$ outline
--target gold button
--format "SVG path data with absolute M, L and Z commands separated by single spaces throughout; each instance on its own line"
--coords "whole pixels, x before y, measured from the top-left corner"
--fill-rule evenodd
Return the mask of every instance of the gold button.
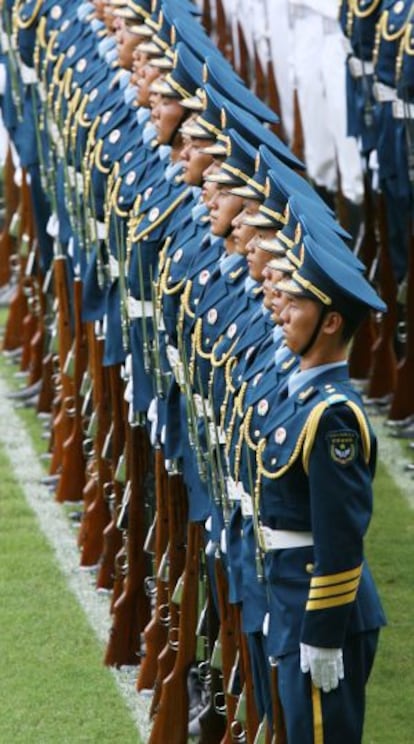
M 313 563 L 307 563 L 305 567 L 306 572 L 310 574 L 311 574 L 315 571 L 314 570 L 315 567 Z

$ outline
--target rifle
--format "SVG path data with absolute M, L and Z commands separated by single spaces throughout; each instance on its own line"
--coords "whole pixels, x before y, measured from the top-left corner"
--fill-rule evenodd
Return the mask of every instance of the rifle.
M 221 741 L 225 733 L 226 727 L 226 721 L 225 716 L 218 712 L 215 704 L 218 696 L 223 694 L 222 676 L 220 671 L 209 664 L 209 673 L 207 678 L 209 697 L 209 701 L 205 708 L 199 716 L 200 732 L 199 744 L 214 744 Z M 210 659 L 219 631 L 219 621 L 212 595 L 210 581 L 207 573 L 207 633 L 208 655 Z
M 157 676 L 155 681 L 153 698 L 150 712 L 150 716 L 157 712 L 162 692 L 162 684 L 165 679 L 172 671 L 177 659 L 177 643 L 179 623 L 179 609 L 182 600 L 183 576 L 186 555 L 185 551 L 187 520 L 187 495 L 182 476 L 178 474 L 169 474 L 167 483 L 169 538 L 167 551 L 165 555 L 165 565 L 166 569 L 164 578 L 167 582 L 168 612 L 164 622 L 168 622 L 168 634 L 167 641 L 158 657 L 157 664 Z M 161 566 L 159 573 L 163 573 Z
M 226 14 L 222 0 L 216 0 L 216 25 L 217 45 L 219 49 L 232 65 L 233 63 L 234 65 L 232 38 L 228 26 Z
M 68 408 L 68 402 L 66 398 L 66 413 L 72 420 L 70 435 L 63 443 L 62 451 L 61 474 L 56 493 L 56 500 L 60 502 L 67 501 L 79 501 L 85 484 L 85 460 L 83 452 L 83 430 L 81 413 L 80 392 L 81 381 L 86 368 L 87 358 L 87 350 L 85 328 L 82 322 L 82 281 L 77 276 L 74 280 L 74 312 L 75 330 L 73 346 L 66 357 L 62 375 L 72 377 L 73 394 L 70 398 L 70 412 Z M 73 378 L 72 375 L 72 355 L 73 357 Z
M 377 221 L 376 225 L 378 252 L 378 283 L 381 295 L 388 308 L 387 313 L 378 321 L 379 327 L 379 333 L 372 350 L 372 366 L 367 394 L 368 398 L 380 399 L 391 394 L 396 389 L 397 367 L 394 345 L 394 336 L 397 320 L 397 288 L 391 263 L 387 240 L 385 209 L 382 196 L 378 193 L 376 209 Z M 376 262 L 371 270 L 372 279 L 377 270 Z
M 10 147 L 7 153 L 4 169 L 4 185 L 3 185 L 5 209 L 3 221 L 3 228 L 0 234 L 0 287 L 2 287 L 10 282 L 11 278 L 11 273 L 10 260 L 16 249 L 15 242 L 9 231 L 12 218 L 18 208 L 19 200 L 19 190 L 14 181 L 14 170 Z
M 212 18 L 211 11 L 210 0 L 203 0 L 202 13 L 202 24 L 206 31 L 207 35 L 211 36 L 212 30 Z
M 140 642 L 140 635 L 149 619 L 150 609 L 148 597 L 145 592 L 146 562 L 144 558 L 145 526 L 145 480 L 150 464 L 150 445 L 145 427 L 136 426 L 127 426 L 127 448 L 128 460 L 127 467 L 130 477 L 130 488 L 127 506 L 127 562 L 128 570 L 121 594 L 112 607 L 113 621 L 105 658 L 105 664 L 118 666 L 136 663 L 139 656 Z
M 232 694 L 230 682 L 238 648 L 238 641 L 240 625 L 240 621 L 239 614 L 236 607 L 228 603 L 228 584 L 224 567 L 219 553 L 215 559 L 215 574 L 219 608 L 220 622 L 220 627 L 219 636 L 221 648 L 221 663 L 223 679 L 224 694 L 227 722 L 226 732 L 222 742 L 230 743 L 232 740 L 231 725 L 235 718 L 237 702 L 237 698 Z
M 154 551 L 154 566 L 155 586 L 151 581 L 147 581 L 147 589 L 149 596 L 154 598 L 154 607 L 151 620 L 144 629 L 143 638 L 143 652 L 136 686 L 138 691 L 153 688 L 157 677 L 157 659 L 167 641 L 167 624 L 164 617 L 164 608 L 168 608 L 168 586 L 161 575 L 160 566 L 168 544 L 169 523 L 168 504 L 168 475 L 165 468 L 161 447 L 156 447 L 154 459 L 155 491 L 156 498 L 154 523 L 150 528 L 151 535 L 146 538 L 146 550 L 152 552 L 153 548 L 150 544 L 153 537 L 155 542 Z
M 99 573 L 97 579 L 97 588 L 113 588 L 116 577 L 118 581 L 112 598 L 113 604 L 122 590 L 122 570 L 123 552 L 119 553 L 122 547 L 122 533 L 117 526 L 118 512 L 122 503 L 123 485 L 125 478 L 123 471 L 125 463 L 123 455 L 125 440 L 123 387 L 121 381 L 119 364 L 108 367 L 112 420 L 112 425 L 108 443 L 109 447 L 107 454 L 111 463 L 112 473 L 112 499 L 111 518 L 104 531 L 104 545 Z M 116 568 L 120 569 L 115 577 Z
M 93 566 L 97 564 L 103 552 L 103 533 L 110 520 L 110 514 L 107 500 L 104 495 L 104 484 L 110 481 L 111 476 L 110 465 L 102 456 L 105 438 L 110 426 L 110 404 L 108 370 L 102 364 L 104 348 L 104 338 L 100 335 L 95 335 L 93 323 L 88 323 L 87 328 L 90 371 L 93 389 L 93 412 L 88 431 L 93 440 L 94 464 L 94 470 L 83 491 L 84 509 L 78 539 L 78 544 L 81 549 L 80 566 Z
M 372 349 L 377 335 L 371 315 L 360 325 L 354 336 L 350 353 L 349 362 L 351 378 L 359 380 L 368 380 L 372 362 Z M 360 245 L 360 249 L 356 245 L 356 252 L 367 267 L 373 265 L 377 251 L 373 209 L 373 195 L 367 178 L 365 176 L 364 201 L 364 231 Z M 347 225 L 341 222 L 346 229 Z
M 244 81 L 247 87 L 251 86 L 252 65 L 249 56 L 249 52 L 244 32 L 241 23 L 237 20 L 237 29 L 239 53 L 239 62 L 237 71 L 239 75 Z
M 71 421 L 65 412 L 65 405 L 69 407 L 73 398 L 73 383 L 69 376 L 63 373 L 64 365 L 72 344 L 71 313 L 67 283 L 66 258 L 61 252 L 54 257 L 54 289 L 57 306 L 57 315 L 54 341 L 58 344 L 57 353 L 59 373 L 55 375 L 55 413 L 52 426 L 53 448 L 49 471 L 50 474 L 54 474 L 61 470 L 63 452 L 63 443 L 71 435 Z
M 412 392 L 412 385 L 414 370 L 414 240 L 412 232 L 411 237 L 411 244 L 409 250 L 409 261 L 407 285 L 405 331 L 406 335 L 405 342 L 405 354 L 398 366 L 396 387 L 388 417 L 392 420 L 402 421 L 410 416 L 414 413 L 414 398 Z
M 196 523 L 189 523 L 188 528 L 187 552 L 182 587 L 182 594 L 180 608 L 180 619 L 178 637 L 178 649 L 175 663 L 172 671 L 163 682 L 159 706 L 149 740 L 149 744 L 156 744 L 167 741 L 171 744 L 183 744 L 187 743 L 188 719 L 188 696 L 187 679 L 189 668 L 194 661 L 196 652 L 197 600 L 199 576 L 200 551 L 203 547 L 203 525 Z

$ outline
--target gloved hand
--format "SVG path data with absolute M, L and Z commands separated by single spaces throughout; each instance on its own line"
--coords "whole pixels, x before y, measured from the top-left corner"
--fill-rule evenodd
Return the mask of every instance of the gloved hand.
M 158 415 L 158 400 L 156 397 L 151 400 L 147 413 L 147 418 L 151 425 L 150 434 L 150 440 L 152 445 L 155 446 L 157 439 Z
M 337 688 L 340 680 L 344 679 L 344 670 L 342 649 L 334 648 L 322 648 L 300 643 L 300 661 L 301 671 L 304 673 L 310 672 L 313 684 L 327 693 Z

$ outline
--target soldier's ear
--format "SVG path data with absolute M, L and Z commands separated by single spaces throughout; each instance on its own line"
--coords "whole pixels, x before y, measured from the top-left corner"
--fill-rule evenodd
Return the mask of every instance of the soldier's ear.
M 337 311 L 333 310 L 326 313 L 323 325 L 323 331 L 328 335 L 332 335 L 341 334 L 343 327 L 344 323 L 344 319 L 342 315 Z

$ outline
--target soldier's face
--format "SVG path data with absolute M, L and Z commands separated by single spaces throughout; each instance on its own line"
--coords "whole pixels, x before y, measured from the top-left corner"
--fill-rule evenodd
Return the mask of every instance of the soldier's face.
M 128 70 L 132 70 L 133 58 L 133 53 L 137 43 L 137 36 L 129 32 L 125 25 L 117 34 L 117 46 L 120 66 Z
M 285 304 L 280 313 L 280 320 L 283 326 L 283 332 L 286 343 L 293 353 L 298 353 L 307 345 L 312 336 L 319 321 L 321 311 L 321 307 L 320 303 L 304 297 L 297 297 L 293 296 L 287 296 Z
M 249 243 L 254 237 L 258 228 L 244 224 L 243 220 L 247 217 L 254 216 L 257 212 L 260 204 L 257 200 L 245 199 L 243 202 L 243 208 L 239 214 L 232 220 L 232 238 L 237 252 L 243 255 L 247 255 Z
M 217 190 L 217 184 L 213 182 L 204 180 L 207 176 L 211 174 L 216 173 L 220 170 L 220 164 L 215 160 L 213 160 L 212 164 L 203 172 L 202 176 L 203 180 L 202 191 L 201 197 L 205 204 L 208 204 Z
M 220 186 L 209 201 L 207 205 L 210 211 L 211 231 L 214 235 L 225 237 L 228 233 L 233 219 L 241 210 L 243 205 L 243 201 L 242 197 L 237 196 L 231 193 L 227 187 Z
M 181 152 L 180 157 L 183 162 L 184 174 L 183 180 L 190 185 L 200 186 L 202 182 L 202 178 L 205 171 L 213 161 L 213 157 L 200 151 L 210 143 L 203 139 L 198 139 L 190 137 L 186 137 Z
M 157 79 L 160 75 L 160 69 L 151 65 L 147 62 L 141 67 L 137 71 L 134 76 L 136 80 L 136 84 L 138 91 L 137 101 L 139 105 L 147 107 L 152 106 L 151 101 L 152 93 L 150 93 L 150 87 L 153 81 Z
M 250 276 L 257 281 L 263 281 L 263 271 L 269 259 L 269 253 L 257 246 L 261 242 L 259 241 L 274 237 L 274 228 L 256 228 L 255 235 L 249 242 L 247 246 L 248 253 L 247 260 Z
M 157 130 L 157 137 L 159 144 L 170 144 L 179 127 L 180 123 L 185 115 L 183 108 L 177 99 L 166 96 L 161 96 L 159 101 L 152 111 L 152 120 Z

